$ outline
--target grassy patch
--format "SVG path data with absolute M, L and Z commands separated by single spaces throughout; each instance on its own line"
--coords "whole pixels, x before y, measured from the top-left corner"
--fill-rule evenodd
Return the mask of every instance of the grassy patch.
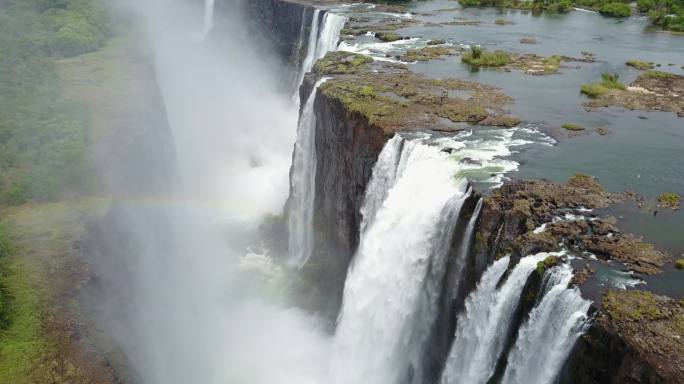
M 681 76 L 672 73 L 660 71 L 650 70 L 639 75 L 639 78 L 650 78 L 663 79 L 676 78 Z
M 658 197 L 658 205 L 662 207 L 675 209 L 679 208 L 681 201 L 681 196 L 678 194 L 673 192 L 669 192 L 663 194 Z
M 342 74 L 350 74 L 362 72 L 368 69 L 368 64 L 372 63 L 373 59 L 367 56 L 348 52 L 337 51 L 329 53 L 322 59 L 317 62 L 314 67 L 314 71 L 319 75 Z
M 599 83 L 586 84 L 581 86 L 581 93 L 586 95 L 592 98 L 596 98 L 602 96 L 606 94 L 612 89 L 621 90 L 625 90 L 626 86 L 619 81 L 619 75 L 614 73 L 603 73 L 601 76 L 603 80 Z
M 586 128 L 582 126 L 575 124 L 569 123 L 565 123 L 567 124 L 563 124 L 562 127 L 563 128 L 570 131 L 584 131 Z
M 496 21 L 495 19 L 495 24 L 498 25 L 512 25 L 515 23 L 509 20 L 501 19 L 497 19 Z
M 655 63 L 638 60 L 630 60 L 626 62 L 626 66 L 630 66 L 636 69 L 641 70 L 646 70 L 653 69 L 655 65 Z
M 476 67 L 501 67 L 510 64 L 512 61 L 512 57 L 510 53 L 498 50 L 490 52 L 482 50 L 479 46 L 473 46 L 470 52 L 463 54 L 462 59 L 463 62 Z
M 613 317 L 618 320 L 630 320 L 637 321 L 661 319 L 664 315 L 655 297 L 651 292 L 645 291 L 628 291 L 619 293 L 613 290 L 609 290 L 604 297 L 603 308 Z
M 10 299 L 8 315 L 9 324 L 0 334 L 0 382 L 18 384 L 85 383 L 78 369 L 71 364 L 56 337 L 55 332 L 69 332 L 63 329 L 50 329 L 48 320 L 54 313 L 65 314 L 65 309 L 53 307 L 55 296 L 64 294 L 64 287 L 76 283 L 68 280 L 73 277 L 59 275 L 76 255 L 76 244 L 81 234 L 86 217 L 102 214 L 108 205 L 108 200 L 93 199 L 74 203 L 55 203 L 27 206 L 6 211 L 0 227 L 0 231 L 11 244 L 12 253 L 0 259 L 0 282 Z
M 455 53 L 454 49 L 449 47 L 431 46 L 418 49 L 412 49 L 405 52 L 400 58 L 403 61 L 408 62 L 423 61 L 427 61 L 443 57 L 444 56 L 452 55 Z

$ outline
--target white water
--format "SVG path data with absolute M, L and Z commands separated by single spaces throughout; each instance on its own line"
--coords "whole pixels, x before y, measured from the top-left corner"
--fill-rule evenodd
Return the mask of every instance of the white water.
M 347 17 L 329 12 L 327 12 L 324 17 L 322 29 L 316 45 L 315 61 L 322 58 L 329 52 L 336 51 L 341 31 L 347 21 Z
M 533 309 L 527 322 L 521 327 L 515 344 L 509 356 L 507 369 L 504 375 L 502 384 L 550 384 L 555 380 L 564 362 L 577 339 L 586 329 L 588 325 L 587 312 L 591 303 L 582 298 L 579 291 L 576 287 L 568 288 L 572 275 L 572 268 L 566 264 L 548 270 L 544 277 L 544 295 L 540 303 Z
M 471 384 L 486 383 L 494 372 L 498 360 L 504 348 L 506 338 L 511 330 L 512 320 L 528 277 L 535 269 L 538 262 L 551 255 L 560 255 L 556 253 L 540 253 L 522 258 L 500 288 L 496 288 L 499 280 L 508 265 L 509 257 L 504 258 L 494 263 L 484 274 L 475 291 L 466 299 L 464 312 L 459 315 L 456 335 L 441 382 L 447 384 L 458 383 L 467 383 Z
M 425 145 L 417 141 L 404 141 L 402 149 L 396 144 L 401 139 L 395 138 L 386 145 L 373 172 L 373 185 L 365 199 L 364 212 L 367 224 L 345 284 L 343 304 L 334 341 L 332 376 L 337 383 L 354 384 L 373 382 L 388 384 L 403 382 L 421 383 L 421 361 L 430 325 L 435 320 L 437 303 L 452 233 L 463 202 L 471 193 L 465 180 L 453 178 L 459 163 L 449 159 L 438 147 Z M 397 162 L 397 150 L 402 152 Z
M 299 105 L 299 88 L 303 81 L 305 74 L 311 71 L 316 61 L 325 56 L 328 52 L 336 50 L 341 30 L 348 19 L 343 16 L 327 12 L 324 16 L 322 24 L 322 28 L 320 28 L 320 10 L 315 8 L 314 12 L 307 44 L 307 53 L 301 64 L 297 77 L 296 85 L 293 91 L 293 98 Z M 304 17 L 303 22 L 306 22 Z
M 215 0 L 205 0 L 204 21 L 203 27 L 202 40 L 205 40 L 209 33 L 213 27 L 214 15 Z
M 316 118 L 314 108 L 314 102 L 318 87 L 328 79 L 322 78 L 315 85 L 304 107 L 298 124 L 297 137 L 294 150 L 291 183 L 291 188 L 288 223 L 289 233 L 289 248 L 290 262 L 294 265 L 300 267 L 307 261 L 313 248 L 313 214 L 315 191 L 316 158 L 315 149 L 315 138 Z
M 307 54 L 302 62 L 298 73 L 296 85 L 294 89 L 293 99 L 295 100 L 297 105 L 299 104 L 299 89 L 303 81 L 305 74 L 310 71 L 313 67 L 315 60 L 316 47 L 317 43 L 319 28 L 319 20 L 320 10 L 315 8 L 313 15 L 307 44 Z
M 293 71 L 292 76 L 290 83 L 290 88 L 294 99 L 296 100 L 299 93 L 299 88 L 301 84 L 300 72 L 302 67 L 303 67 L 303 63 L 301 57 L 301 50 L 303 46 L 305 37 L 305 32 L 307 24 L 307 19 L 306 17 L 308 8 L 304 7 L 302 13 L 302 22 L 300 27 L 300 31 L 295 50 L 294 62 L 298 63 L 302 62 L 300 66 L 297 71 Z

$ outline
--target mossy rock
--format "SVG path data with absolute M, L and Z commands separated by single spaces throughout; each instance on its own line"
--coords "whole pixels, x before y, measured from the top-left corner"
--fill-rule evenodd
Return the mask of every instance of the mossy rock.
M 662 318 L 665 314 L 654 294 L 650 292 L 634 290 L 635 291 L 618 292 L 610 289 L 604 296 L 603 305 L 604 310 L 617 321 L 633 321 L 656 320 Z
M 375 37 L 384 42 L 392 42 L 404 39 L 403 37 L 397 34 L 393 33 L 387 33 L 380 32 L 376 33 Z
M 445 44 L 446 42 L 446 40 L 442 39 L 433 39 L 427 42 L 427 44 L 428 46 L 437 45 Z
M 652 69 L 656 66 L 653 62 L 649 62 L 638 60 L 630 60 L 626 62 L 626 66 L 630 66 L 636 69 L 641 70 L 647 70 Z
M 515 23 L 509 20 L 501 19 L 497 19 L 496 21 L 495 19 L 495 24 L 498 25 L 514 25 Z
M 346 74 L 355 74 L 367 71 L 369 67 L 368 64 L 372 63 L 373 59 L 367 56 L 354 53 L 339 51 L 331 52 L 317 62 L 314 67 L 314 72 L 319 75 Z
M 600 128 L 596 128 L 596 131 L 599 135 L 604 136 L 610 134 L 610 130 L 606 128 L 602 127 L 598 127 Z
M 679 270 L 684 270 L 684 258 L 683 258 L 675 261 L 675 267 Z
M 586 128 L 582 126 L 576 124 L 570 123 L 565 123 L 567 124 L 563 124 L 562 127 L 563 128 L 570 131 L 576 131 L 574 132 L 580 131 L 584 131 Z
M 658 204 L 660 207 L 667 208 L 678 209 L 680 205 L 681 201 L 681 196 L 678 194 L 673 192 L 669 192 L 663 194 L 658 197 Z
M 557 256 L 548 256 L 548 257 L 544 259 L 544 260 L 537 263 L 536 272 L 541 276 L 543 276 L 544 272 L 550 268 L 551 268 L 560 264 L 561 262 L 561 258 Z

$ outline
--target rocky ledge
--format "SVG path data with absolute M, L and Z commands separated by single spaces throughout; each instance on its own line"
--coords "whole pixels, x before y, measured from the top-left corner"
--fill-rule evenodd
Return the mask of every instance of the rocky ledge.
M 644 291 L 617 291 L 611 290 L 604 295 L 603 310 L 597 314 L 594 324 L 586 334 L 580 338 L 568 366 L 568 371 L 576 383 L 680 383 L 684 382 L 684 308 L 684 301 L 678 301 Z
M 684 117 L 684 76 L 661 71 L 646 71 L 638 76 L 636 80 L 626 87 L 618 83 L 609 88 L 596 84 L 583 87 L 582 91 L 594 98 L 584 105 L 590 108 L 616 106 L 634 110 L 675 112 L 679 117 Z

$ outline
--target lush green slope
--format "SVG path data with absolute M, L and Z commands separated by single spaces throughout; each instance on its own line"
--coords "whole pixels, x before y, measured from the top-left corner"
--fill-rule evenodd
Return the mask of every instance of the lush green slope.
M 77 194 L 89 188 L 90 180 L 86 158 L 88 138 L 88 116 L 79 106 L 61 101 L 61 86 L 54 64 L 56 58 L 68 57 L 97 49 L 107 41 L 110 32 L 106 9 L 100 1 L 78 0 L 14 0 L 0 12 L 0 113 L 0 204 L 20 205 L 30 200 L 44 201 L 57 199 L 66 194 Z

